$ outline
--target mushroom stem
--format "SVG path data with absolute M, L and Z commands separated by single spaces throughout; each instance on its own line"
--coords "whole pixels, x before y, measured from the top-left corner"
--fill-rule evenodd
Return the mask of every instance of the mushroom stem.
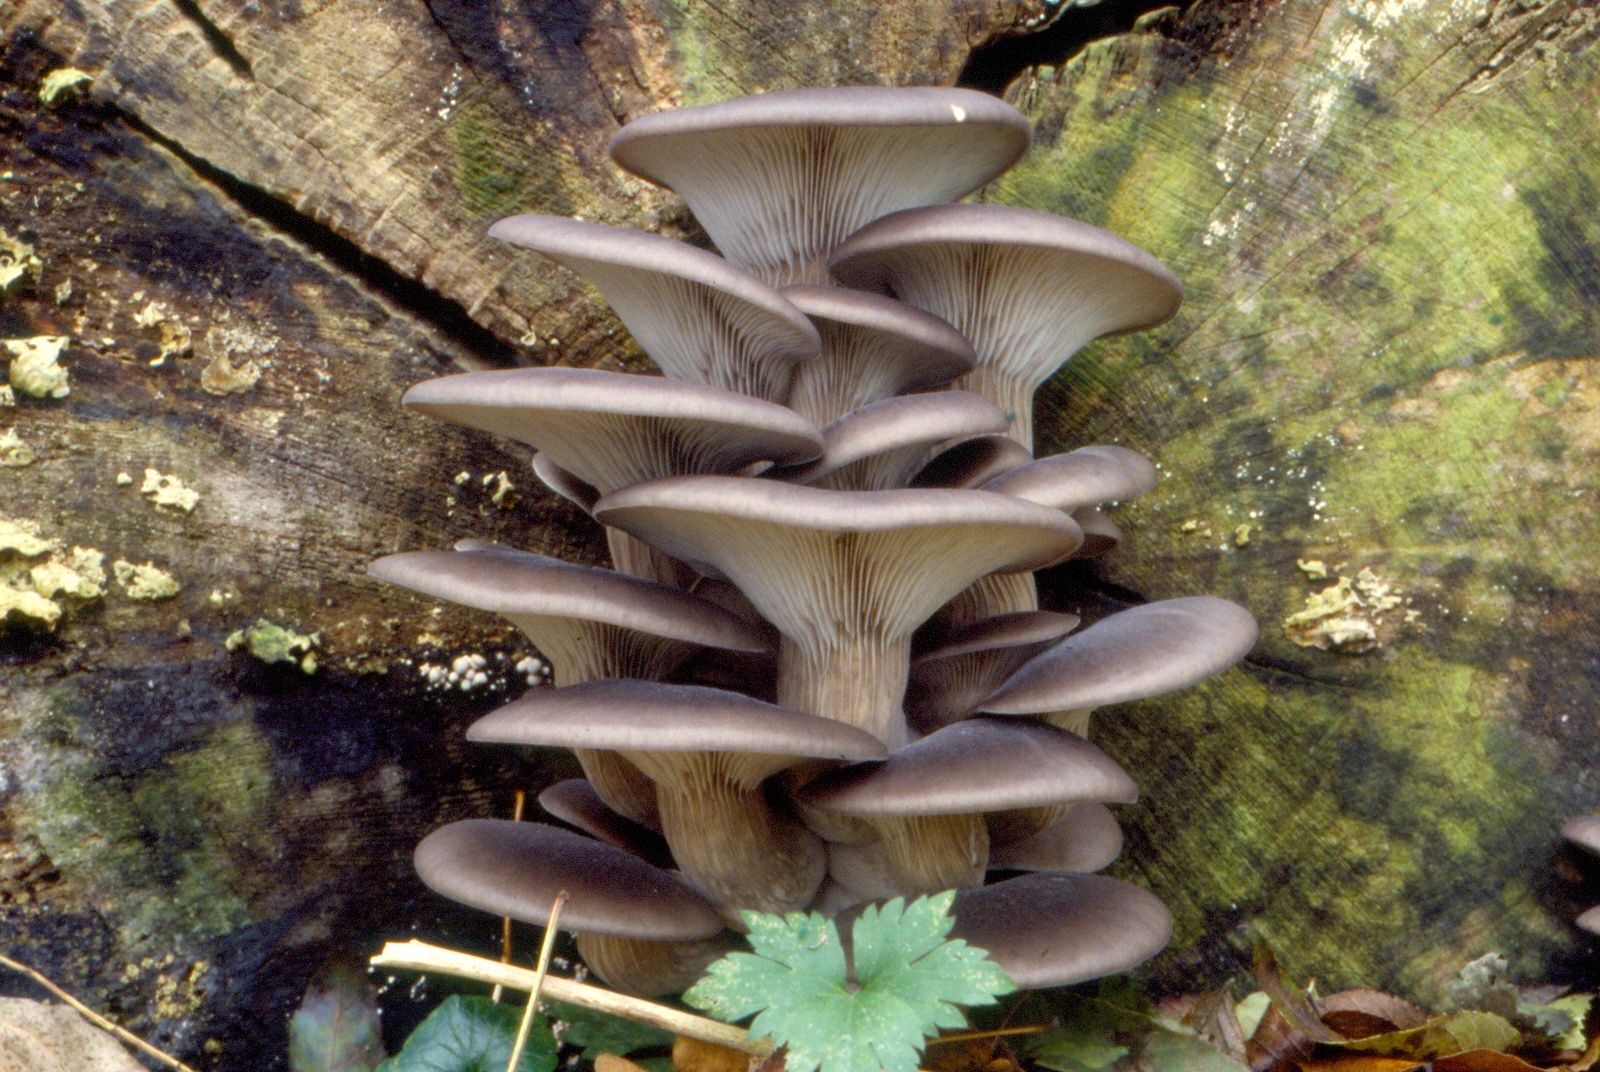
M 826 871 L 826 853 L 821 839 L 769 805 L 757 780 L 739 777 L 735 768 L 747 757 L 728 753 L 664 753 L 628 752 L 628 758 L 655 781 L 663 833 L 686 880 L 712 902 L 728 908 L 734 919 L 741 908 L 779 914 L 800 909 L 813 898 Z
M 1087 739 L 1093 707 L 1074 710 L 1064 710 L 1047 713 L 1038 717 L 1056 727 Z
M 907 744 L 907 730 L 901 702 L 909 673 L 910 636 L 888 637 L 868 626 L 854 632 L 813 638 L 806 644 L 783 635 L 779 646 L 776 702 L 782 707 L 839 721 L 873 734 L 892 751 Z
M 980 363 L 970 371 L 957 378 L 951 388 L 976 393 L 996 403 L 1007 416 L 1008 425 L 1004 433 L 1029 450 L 1033 449 L 1032 414 L 1034 387 L 1026 378 L 992 363 Z
M 1000 615 L 1038 610 L 1037 586 L 1032 572 L 987 575 L 971 585 L 940 609 L 936 619 L 948 630 L 973 622 Z
M 909 897 L 952 889 L 976 888 L 982 885 L 988 861 L 989 837 L 982 814 L 948 814 L 904 817 L 872 817 L 867 820 L 880 834 L 884 853 L 891 870 L 891 881 L 902 895 Z
M 680 993 L 694 984 L 709 965 L 737 946 L 732 934 L 725 934 L 699 941 L 654 941 L 593 934 L 575 935 L 576 950 L 590 969 L 615 990 L 638 997 L 654 997 Z
M 700 576 L 690 567 L 623 531 L 606 525 L 605 532 L 614 570 L 630 576 L 688 590 Z

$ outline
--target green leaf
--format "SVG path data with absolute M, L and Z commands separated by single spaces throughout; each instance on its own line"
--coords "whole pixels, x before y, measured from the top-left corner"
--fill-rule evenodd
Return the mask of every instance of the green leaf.
M 506 1072 L 523 1011 L 520 1005 L 493 1003 L 486 998 L 451 995 L 414 1030 L 399 1054 L 382 1065 L 377 1072 Z M 532 1024 L 526 1046 L 515 1072 L 552 1072 L 556 1064 L 556 1044 L 545 1018 L 538 1014 Z
M 1152 1034 L 1142 1048 L 1140 1066 L 1150 1072 L 1249 1072 L 1245 1067 L 1216 1047 L 1196 1037 L 1163 1028 Z
M 792 913 L 785 917 L 744 912 L 753 953 L 732 953 L 709 967 L 707 976 L 684 995 L 685 1002 L 729 1023 L 756 1014 L 749 1031 L 788 1048 L 786 1067 L 791 1072 L 914 1072 L 926 1039 L 942 1028 L 965 1026 L 959 1005 L 983 1005 L 1016 988 L 1009 978 L 979 950 L 949 939 L 951 891 L 905 904 L 898 897 L 881 908 L 868 907 L 856 921 L 852 934 L 857 990 L 848 986 L 845 956 L 835 924 L 818 914 Z
M 372 1072 L 384 1057 L 375 990 L 362 973 L 351 967 L 337 966 L 307 989 L 300 1007 L 290 1020 L 288 1058 L 291 1072 Z
M 644 1049 L 672 1047 L 674 1037 L 671 1032 L 616 1016 L 560 1002 L 553 1002 L 548 1004 L 549 1016 L 565 1024 L 560 1039 L 563 1044 L 579 1048 L 584 1059 L 590 1061 L 601 1052 L 623 1056 Z
M 1465 1011 L 1437 1017 L 1418 1027 L 1363 1039 L 1331 1043 L 1341 1050 L 1414 1060 L 1419 1063 L 1471 1050 L 1508 1051 L 1522 1040 L 1522 1033 L 1500 1016 L 1487 1012 Z
M 1587 1041 L 1584 1032 L 1584 1025 L 1593 1001 L 1593 994 L 1582 993 L 1567 995 L 1548 1003 L 1548 1008 L 1566 1013 L 1573 1020 L 1570 1028 L 1554 1042 L 1555 1048 L 1582 1051 L 1586 1049 Z

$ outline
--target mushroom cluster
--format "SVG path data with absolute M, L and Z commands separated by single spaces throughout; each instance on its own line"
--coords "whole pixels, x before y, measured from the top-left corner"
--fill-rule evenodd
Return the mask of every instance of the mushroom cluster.
M 416 851 L 418 873 L 436 892 L 495 914 L 542 925 L 558 889 L 571 894 L 563 917 L 590 968 L 616 988 L 647 996 L 678 992 L 736 941 L 742 910 L 847 912 L 871 901 L 957 888 L 955 934 L 986 950 L 1022 987 L 1062 985 L 1130 968 L 1166 945 L 1171 916 L 1148 891 L 1095 873 L 1117 857 L 1123 836 L 1106 805 L 1136 800 L 1134 780 L 1086 737 L 1090 710 L 1191 685 L 1243 658 L 1257 635 L 1252 616 L 1230 602 L 1202 596 L 1136 606 L 1079 631 L 1075 615 L 1039 609 L 1032 570 L 1114 549 L 1122 535 L 1099 508 L 1149 491 L 1157 477 L 1149 461 L 1122 447 L 1094 446 L 1035 461 L 1030 427 L 1033 391 L 1091 339 L 1159 324 L 1179 307 L 1181 283 L 1152 256 L 1101 229 L 1043 212 L 959 201 L 1013 165 L 1031 141 L 1025 117 L 999 99 L 958 88 L 850 88 L 778 92 L 646 116 L 624 126 L 609 148 L 622 168 L 682 195 L 722 255 L 640 231 L 534 214 L 499 221 L 489 233 L 565 267 L 599 290 L 665 377 L 552 367 L 458 374 L 416 385 L 403 400 L 413 411 L 531 445 L 538 476 L 604 526 L 615 569 L 587 568 L 481 541 L 377 559 L 372 576 L 511 619 L 551 663 L 555 680 L 473 724 L 470 741 L 572 748 L 587 778 L 546 789 L 540 804 L 586 837 L 546 825 L 475 819 L 439 828 Z

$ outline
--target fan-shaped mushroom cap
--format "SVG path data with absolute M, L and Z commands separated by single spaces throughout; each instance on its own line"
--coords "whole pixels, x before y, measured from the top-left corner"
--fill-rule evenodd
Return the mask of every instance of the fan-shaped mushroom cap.
M 911 632 L 954 593 L 979 576 L 997 570 L 1027 570 L 1058 559 L 1079 544 L 1078 527 L 1063 514 L 1015 498 L 968 490 L 837 492 L 766 481 L 716 477 L 676 477 L 635 485 L 602 498 L 594 515 L 694 565 L 704 563 L 728 577 L 781 633 L 778 700 L 784 707 L 837 719 L 866 730 L 893 748 L 905 739 L 901 708 Z
M 676 866 L 666 841 L 659 833 L 631 820 L 615 811 L 605 803 L 590 783 L 583 779 L 568 779 L 553 784 L 541 792 L 537 799 L 542 808 L 557 819 L 579 828 L 593 837 L 665 870 L 674 870 Z
M 575 945 L 585 964 L 615 990 L 640 997 L 651 998 L 680 994 L 698 981 L 709 965 L 742 945 L 735 933 L 725 932 L 712 938 L 693 942 L 655 942 L 590 934 L 577 934 Z
M 1070 637 L 1029 661 L 977 708 L 995 714 L 1036 714 L 1094 707 L 1154 696 L 1193 685 L 1233 665 L 1247 654 L 1258 637 L 1255 619 L 1235 603 L 1212 597 L 1190 597 L 1147 604 L 1117 613 Z
M 604 494 L 627 485 L 666 476 L 700 473 L 733 473 L 759 460 L 790 466 L 820 457 L 824 439 L 812 423 L 786 407 L 703 384 L 586 369 L 556 368 L 521 368 L 458 374 L 421 382 L 406 392 L 402 404 L 435 418 L 509 438 L 533 446 L 570 474 Z
M 1084 533 L 1084 541 L 1071 557 L 1075 559 L 1097 558 L 1109 554 L 1119 546 L 1123 538 L 1120 528 L 1109 518 L 1095 508 L 1086 506 L 1072 511 L 1070 515 L 1077 522 Z
M 797 367 L 787 405 L 819 424 L 826 424 L 862 406 L 909 391 L 926 391 L 943 385 L 974 367 L 975 353 L 970 342 L 943 320 L 886 297 L 829 286 L 802 285 L 786 288 L 780 292 L 813 321 L 823 342 L 820 358 Z
M 966 716 L 1017 668 L 1077 626 L 1078 616 L 1039 610 L 998 616 L 963 625 L 943 635 L 938 643 L 913 657 L 904 704 L 908 722 L 917 733 L 928 734 Z
M 369 564 L 368 574 L 440 598 L 505 615 L 522 629 L 550 662 L 557 686 L 608 677 L 659 679 L 679 665 L 700 645 L 761 652 L 769 649 L 759 629 L 715 605 L 664 585 L 512 550 L 486 547 L 458 552 L 414 552 L 388 556 Z M 585 749 L 577 753 L 585 774 L 608 805 L 630 819 L 652 828 L 660 827 L 650 781 L 619 756 Z
M 950 935 L 983 949 L 1024 990 L 1068 985 L 1129 970 L 1162 950 L 1171 937 L 1171 915 L 1156 897 L 1137 886 L 1094 874 L 1043 873 L 1018 877 L 986 887 L 957 892 L 952 912 L 956 920 Z
M 1183 296 L 1182 284 L 1158 260 L 1119 237 L 1088 224 L 1038 211 L 991 204 L 954 204 L 910 209 L 877 219 L 846 239 L 829 261 L 835 277 L 846 286 L 884 293 L 943 318 L 974 343 L 979 365 L 955 385 L 991 397 L 1013 416 L 1012 436 L 1025 446 L 1032 447 L 1031 412 L 1033 391 L 1080 348 L 1097 337 L 1150 327 L 1174 315 Z
M 538 925 L 545 924 L 556 896 L 564 890 L 570 895 L 559 922 L 573 932 L 660 941 L 685 941 L 709 938 L 724 930 L 724 921 L 712 903 L 671 875 L 619 849 L 582 836 L 537 823 L 478 819 L 453 822 L 429 834 L 415 849 L 415 869 L 424 883 L 443 896 L 496 915 Z
M 1008 435 L 984 435 L 960 442 L 933 458 L 910 482 L 910 486 L 920 488 L 975 488 L 1033 460 L 1031 451 Z
M 1561 828 L 1560 835 L 1566 840 L 1592 853 L 1600 855 L 1600 816 L 1589 815 L 1576 817 L 1567 821 Z
M 976 718 L 957 722 L 895 752 L 886 761 L 858 763 L 821 775 L 796 793 L 808 806 L 843 815 L 877 818 L 979 813 L 1080 801 L 1134 803 L 1138 788 L 1123 769 L 1089 741 L 1039 722 L 993 718 Z
M 839 490 L 882 490 L 904 486 L 940 443 L 956 437 L 994 431 L 1006 427 L 1005 415 L 990 401 L 970 392 L 950 391 L 895 397 L 867 405 L 833 421 L 821 431 L 825 445 L 822 456 L 810 465 L 776 474 L 799 483 Z
M 588 512 L 600 496 L 598 489 L 582 481 L 556 464 L 549 456 L 537 451 L 532 458 L 532 468 L 541 481 L 551 490 Z
M 1575 924 L 1582 929 L 1590 933 L 1600 935 L 1600 906 L 1596 906 L 1585 911 L 1576 918 Z
M 1013 495 L 1070 512 L 1084 506 L 1131 500 L 1151 490 L 1156 484 L 1158 475 L 1154 465 L 1141 455 L 1120 446 L 1092 446 L 1022 464 L 982 485 L 985 489 Z
M 878 831 L 892 872 L 886 879 L 906 895 L 980 885 L 988 864 L 988 835 L 982 812 L 1051 806 L 1080 801 L 1134 801 L 1138 789 L 1117 764 L 1087 741 L 1042 723 L 997 719 L 973 719 L 955 723 L 897 751 L 882 763 L 859 763 L 824 774 L 797 791 L 794 797 L 810 810 L 863 818 Z
M 821 340 L 808 319 L 777 292 L 714 254 L 647 232 L 543 215 L 522 215 L 500 220 L 489 229 L 489 235 L 541 253 L 585 278 L 600 290 L 635 339 L 669 377 L 712 385 L 759 398 L 782 400 L 787 394 L 793 365 L 818 357 Z
M 989 816 L 991 842 L 989 868 L 1034 871 L 1094 872 L 1108 866 L 1120 853 L 1124 841 L 1122 830 L 1110 810 L 1100 803 L 1085 802 L 1074 805 L 1054 824 L 1028 837 L 1011 841 L 1001 840 L 997 835 L 993 816 Z
M 955 200 L 980 187 L 1010 167 L 1030 145 L 1030 124 L 1017 110 L 993 96 L 964 89 L 847 87 L 770 92 L 705 106 L 653 113 L 630 122 L 611 138 L 610 153 L 627 170 L 681 194 L 724 256 L 776 285 L 826 282 L 827 255 L 844 237 L 871 220 L 898 209 Z
M 469 740 L 617 751 L 656 782 L 662 830 L 687 879 L 717 904 L 770 912 L 795 910 L 811 900 L 827 866 L 821 842 L 788 816 L 772 811 L 760 789 L 761 780 L 805 758 L 858 759 L 885 755 L 884 746 L 872 735 L 841 723 L 776 707 L 738 694 L 700 687 L 613 679 L 533 692 L 477 721 L 466 733 Z

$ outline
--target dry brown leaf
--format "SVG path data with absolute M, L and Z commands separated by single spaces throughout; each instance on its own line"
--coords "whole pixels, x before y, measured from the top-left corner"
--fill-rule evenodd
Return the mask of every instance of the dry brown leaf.
M 1236 1002 L 1229 988 L 1225 987 L 1215 992 L 1200 996 L 1182 1022 L 1193 1028 L 1201 1039 L 1225 1053 L 1236 1061 L 1243 1063 L 1245 1059 L 1245 1038 L 1237 1017 Z
M 1294 1072 L 1294 1061 L 1301 1059 L 1310 1059 L 1313 1052 L 1312 1042 L 1288 1021 L 1276 1004 L 1271 1004 L 1245 1047 L 1246 1061 L 1252 1072 Z
M 1545 1072 L 1541 1068 L 1513 1055 L 1492 1050 L 1479 1049 L 1438 1058 L 1432 1062 L 1433 1072 Z
M 1357 1038 L 1420 1026 L 1430 1018 L 1429 1013 L 1405 1000 L 1385 993 L 1364 989 L 1352 989 L 1330 995 L 1320 1001 L 1323 1022 L 1347 1038 Z
M 609 1053 L 600 1053 L 593 1061 L 595 1072 L 648 1072 L 639 1065 L 620 1056 Z
M 1427 1067 L 1411 1060 L 1361 1054 L 1341 1054 L 1332 1058 L 1298 1060 L 1293 1063 L 1298 1072 L 1409 1072 Z
M 1585 1052 L 1581 1058 L 1571 1066 L 1571 1072 L 1588 1072 L 1600 1062 L 1600 1035 L 1591 1039 Z
M 750 1054 L 708 1042 L 680 1035 L 675 1038 L 671 1053 L 672 1062 L 677 1072 L 749 1072 L 754 1059 Z M 615 1072 L 627 1072 L 618 1068 Z M 598 1068 L 597 1063 L 597 1072 L 606 1072 Z
M 1318 1013 L 1304 995 L 1282 978 L 1275 956 L 1265 944 L 1258 944 L 1255 951 L 1254 971 L 1258 985 L 1269 997 L 1288 1023 L 1313 1042 L 1343 1042 L 1344 1038 L 1323 1023 Z
M 1155 1012 L 1160 1018 L 1180 1023 L 1185 1022 L 1203 995 L 1195 994 L 1184 994 L 1160 998 L 1155 1004 Z

